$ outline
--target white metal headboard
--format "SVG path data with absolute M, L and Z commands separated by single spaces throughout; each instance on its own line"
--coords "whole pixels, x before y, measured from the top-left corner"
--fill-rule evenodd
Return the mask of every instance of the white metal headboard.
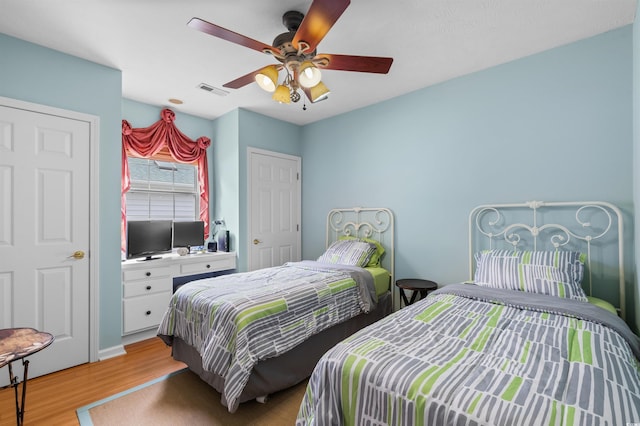
M 617 255 L 617 279 L 619 300 L 610 302 L 618 306 L 622 318 L 626 319 L 624 260 L 624 232 L 622 212 L 615 205 L 605 202 L 553 202 L 532 201 L 518 204 L 481 205 L 472 210 L 469 216 L 469 268 L 472 280 L 474 272 L 474 253 L 484 249 L 508 248 L 536 250 L 569 249 L 586 253 L 587 257 L 585 277 L 588 281 L 583 286 L 589 295 L 593 294 L 594 269 L 602 259 L 605 247 Z M 600 265 L 601 269 L 608 269 Z
M 351 208 L 338 208 L 330 210 L 327 217 L 326 236 L 326 245 L 327 247 L 341 236 L 350 236 L 373 239 L 381 243 L 385 249 L 385 253 L 382 258 L 381 262 L 382 266 L 390 272 L 391 277 L 390 288 L 392 291 L 392 303 L 395 303 L 395 293 L 393 285 L 395 274 L 395 253 L 394 216 L 391 210 L 387 208 L 372 208 L 355 207 Z

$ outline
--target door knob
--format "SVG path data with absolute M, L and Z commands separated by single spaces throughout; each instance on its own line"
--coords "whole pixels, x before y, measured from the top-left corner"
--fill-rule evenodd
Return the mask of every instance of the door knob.
M 254 239 L 253 242 L 254 245 L 259 245 L 257 244 L 261 243 L 261 241 L 257 239 Z
M 75 251 L 70 257 L 72 257 L 76 259 L 83 259 L 85 255 L 84 251 L 78 250 L 79 251 Z

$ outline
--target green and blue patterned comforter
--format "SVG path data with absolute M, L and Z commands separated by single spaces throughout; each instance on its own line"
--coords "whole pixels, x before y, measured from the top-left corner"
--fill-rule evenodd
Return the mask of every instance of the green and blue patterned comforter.
M 617 316 L 584 302 L 514 291 L 497 290 L 462 284 L 444 287 L 420 302 L 405 308 L 358 332 L 328 351 L 318 363 L 312 375 L 299 411 L 297 425 L 608 425 L 622 425 L 640 422 L 640 341 Z
M 224 396 L 230 412 L 236 411 L 238 400 L 254 366 L 258 361 L 277 356 L 291 349 L 312 335 L 374 308 L 377 301 L 372 276 L 365 269 L 341 265 L 332 265 L 309 261 L 302 261 L 245 273 L 239 273 L 191 282 L 178 289 L 172 298 L 158 330 L 158 335 L 170 345 L 173 337 L 178 337 L 198 350 L 202 358 L 203 368 L 224 378 Z

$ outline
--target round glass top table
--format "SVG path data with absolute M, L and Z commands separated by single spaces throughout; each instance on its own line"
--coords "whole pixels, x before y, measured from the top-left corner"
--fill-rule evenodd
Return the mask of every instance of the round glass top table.
M 54 340 L 53 334 L 42 332 L 32 328 L 9 328 L 7 329 L 0 329 L 0 368 L 8 366 L 9 372 L 10 386 L 14 388 L 16 408 L 16 417 L 17 425 L 23 425 L 29 361 L 25 358 L 49 346 Z M 19 381 L 17 377 L 13 375 L 12 363 L 21 360 L 24 367 L 22 385 L 22 390 L 21 401 L 19 401 L 18 392 Z

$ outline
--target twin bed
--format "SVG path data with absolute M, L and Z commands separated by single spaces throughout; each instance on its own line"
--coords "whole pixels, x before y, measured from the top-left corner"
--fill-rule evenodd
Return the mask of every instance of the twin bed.
M 195 281 L 176 290 L 157 333 L 172 349 L 173 357 L 187 364 L 190 369 L 221 393 L 221 403 L 234 413 L 240 403 L 254 399 L 262 401 L 270 394 L 294 385 L 307 378 L 324 352 L 356 331 L 388 315 L 393 308 L 393 296 L 390 290 L 394 271 L 394 219 L 391 211 L 384 208 L 333 209 L 328 215 L 326 233 L 327 249 L 317 261 L 292 262 L 277 267 Z
M 360 424 L 433 425 L 623 425 L 640 421 L 640 344 L 611 303 L 586 295 L 582 287 L 607 293 L 598 284 L 616 283 L 619 296 L 610 298 L 618 303 L 620 315 L 625 316 L 625 290 L 622 216 L 617 208 L 607 203 L 549 203 L 534 202 L 518 205 L 481 206 L 470 215 L 470 236 L 478 234 L 489 239 L 489 249 L 481 250 L 470 240 L 472 279 L 470 283 L 448 285 L 432 293 L 425 299 L 401 310 L 356 333 L 329 350 L 319 361 L 310 379 L 297 419 L 297 425 Z M 532 213 L 524 222 L 505 219 L 505 212 L 522 211 Z M 569 228 L 565 222 L 555 222 L 559 217 L 568 215 L 576 226 Z M 613 262 L 605 252 L 612 243 Z
M 299 262 L 265 270 L 195 282 L 176 292 L 159 331 L 160 337 L 173 346 L 173 355 L 222 393 L 222 403 L 233 412 L 241 402 L 261 397 L 295 384 L 311 375 L 298 415 L 297 425 L 362 424 L 541 425 L 613 425 L 640 422 L 640 342 L 623 320 L 626 316 L 623 219 L 619 210 L 609 203 L 532 203 L 479 206 L 469 216 L 470 282 L 446 285 L 420 301 L 393 314 L 394 244 L 393 214 L 386 209 L 350 209 L 330 212 L 327 223 L 327 251 L 315 262 Z M 364 255 L 345 240 L 366 249 Z

